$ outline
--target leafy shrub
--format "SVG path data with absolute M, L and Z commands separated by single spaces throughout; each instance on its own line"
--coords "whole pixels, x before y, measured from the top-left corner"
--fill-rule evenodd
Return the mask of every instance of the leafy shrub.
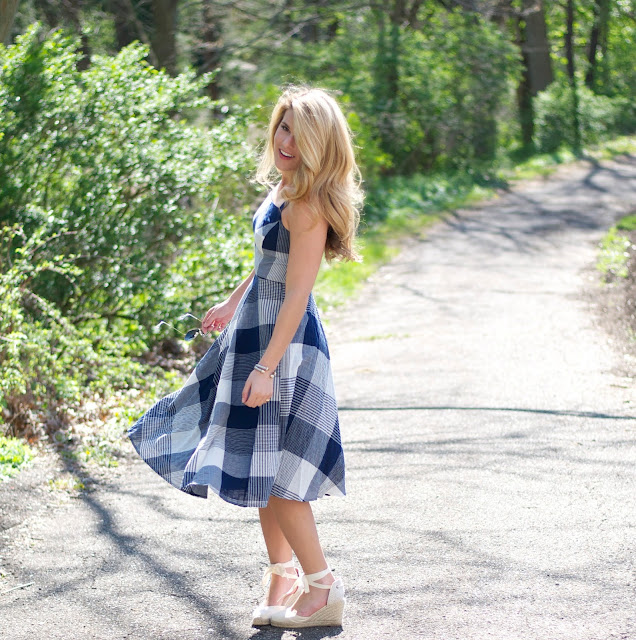
M 409 174 L 436 169 L 464 167 L 475 161 L 494 160 L 497 137 L 497 114 L 510 89 L 510 83 L 519 73 L 519 55 L 515 47 L 495 24 L 473 13 L 431 6 L 427 11 L 426 19 L 415 29 L 392 23 L 387 12 L 379 8 L 339 13 L 337 31 L 329 40 L 314 43 L 291 39 L 273 53 L 278 56 L 262 72 L 265 82 L 279 83 L 281 78 L 324 86 L 340 94 L 340 100 L 351 113 L 350 123 L 357 137 L 360 161 L 365 179 L 374 181 L 381 174 Z M 289 76 L 289 59 L 294 59 L 294 77 Z
M 631 102 L 619 97 L 613 98 L 602 95 L 597 95 L 584 86 L 580 86 L 578 90 L 579 94 L 579 116 L 582 144 L 596 144 L 616 133 L 633 131 L 636 126 L 636 115 Z M 562 145 L 572 146 L 574 142 L 574 129 L 572 87 L 562 82 L 555 82 L 547 89 L 539 94 L 535 102 L 536 117 L 535 122 L 535 142 L 539 150 L 547 153 L 555 151 Z
M 52 260 L 41 256 L 49 239 L 37 233 L 26 239 L 22 228 L 16 226 L 0 229 L 0 367 L 4 371 L 0 381 L 0 403 L 7 432 L 35 436 L 43 428 L 52 431 L 60 427 L 69 413 L 85 399 L 95 394 L 108 395 L 113 389 L 134 384 L 142 372 L 142 365 L 127 357 L 126 338 L 116 335 L 100 334 L 86 325 L 77 324 L 63 315 L 57 306 L 32 291 L 30 285 L 40 275 L 50 271 L 71 278 L 78 273 L 77 268 L 61 255 Z M 23 245 L 11 250 L 22 240 Z
M 0 364 L 0 406 L 5 407 L 5 431 L 34 430 L 43 424 L 54 431 L 86 397 L 136 385 L 143 386 L 147 371 L 135 358 L 164 336 L 153 329 L 158 320 L 190 311 L 200 314 L 244 274 L 250 257 L 249 218 L 254 191 L 247 185 L 254 158 L 245 142 L 250 113 L 200 96 L 211 75 L 196 78 L 192 71 L 172 78 L 146 64 L 147 48 L 134 43 L 113 57 L 95 55 L 87 71 L 77 71 L 78 42 L 57 32 L 45 37 L 36 23 L 10 47 L 0 47 Z M 195 114 L 208 124 L 193 126 L 188 120 Z
M 27 444 L 15 438 L 7 438 L 0 435 L 0 482 L 8 479 L 16 475 L 24 464 L 28 462 L 33 456 L 31 449 Z
M 145 63 L 147 49 L 137 43 L 125 48 L 115 57 L 95 56 L 88 71 L 77 72 L 77 42 L 57 33 L 41 42 L 36 26 L 0 55 L 4 66 L 0 75 L 0 129 L 5 132 L 0 144 L 0 221 L 21 224 L 28 237 L 41 227 L 52 239 L 45 252 L 52 256 L 72 254 L 81 271 L 71 282 L 52 271 L 43 272 L 32 284 L 35 291 L 81 321 L 100 318 L 112 323 L 151 324 L 154 317 L 164 311 L 166 278 L 185 238 L 218 232 L 218 220 L 225 215 L 227 206 L 237 213 L 245 199 L 245 179 L 252 157 L 244 142 L 247 115 L 239 111 L 222 119 L 208 131 L 189 126 L 184 116 L 196 108 L 228 109 L 198 95 L 210 77 L 195 78 L 192 71 L 173 79 Z M 222 203 L 212 216 L 201 203 Z

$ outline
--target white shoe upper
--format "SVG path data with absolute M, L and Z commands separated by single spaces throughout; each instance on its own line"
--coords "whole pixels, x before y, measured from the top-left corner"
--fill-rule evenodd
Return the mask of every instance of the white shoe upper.
M 318 579 L 330 572 L 320 572 L 324 575 L 314 574 L 305 577 L 306 592 L 309 592 L 309 585 L 325 589 L 329 589 L 329 593 L 326 605 L 309 616 L 299 616 L 293 606 L 289 606 L 278 612 L 271 614 L 271 624 L 278 626 L 290 626 L 290 627 L 331 625 L 336 626 L 342 624 L 342 617 L 345 601 L 345 592 L 343 580 L 338 578 L 330 585 L 324 585 L 320 583 L 315 583 L 312 579 L 319 575 Z
M 256 607 L 252 614 L 252 626 L 268 625 L 273 614 L 284 612 L 296 594 L 298 582 L 301 578 L 292 558 L 289 562 L 270 564 L 265 570 L 262 582 L 264 587 L 267 588 L 273 574 L 290 579 L 296 580 L 292 593 L 286 596 L 282 605 L 267 605 L 263 603 Z M 293 569 L 293 573 L 289 573 L 286 569 Z

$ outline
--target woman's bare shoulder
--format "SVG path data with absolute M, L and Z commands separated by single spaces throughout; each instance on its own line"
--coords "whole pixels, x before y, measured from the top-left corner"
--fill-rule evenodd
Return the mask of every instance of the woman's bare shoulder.
M 286 226 L 290 231 L 298 233 L 307 232 L 316 229 L 322 231 L 328 229 L 328 223 L 321 212 L 318 204 L 310 203 L 304 200 L 300 200 L 292 202 L 289 207 L 286 207 L 287 215 L 284 221 Z

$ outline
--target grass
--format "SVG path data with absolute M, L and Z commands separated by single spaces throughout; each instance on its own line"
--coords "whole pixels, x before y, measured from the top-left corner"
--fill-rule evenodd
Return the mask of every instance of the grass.
M 600 251 L 597 263 L 597 268 L 603 275 L 606 281 L 615 278 L 626 278 L 628 274 L 628 270 L 627 265 L 629 257 L 628 249 L 631 243 L 628 237 L 619 233 L 615 225 L 607 233 L 600 244 Z
M 497 174 L 500 179 L 510 181 L 529 179 L 548 176 L 555 172 L 560 165 L 570 163 L 579 159 L 569 148 L 562 148 L 553 153 L 545 154 L 536 154 L 524 160 L 517 162 L 511 162 L 509 158 L 504 160 L 500 169 Z M 614 156 L 623 154 L 636 153 L 636 138 L 629 136 L 622 136 L 593 147 L 586 148 L 583 152 L 583 158 L 591 158 L 599 161 L 613 158 Z
M 48 486 L 50 491 L 59 492 L 66 492 L 70 494 L 75 494 L 85 489 L 84 483 L 79 479 L 71 474 L 68 473 L 55 478 L 49 479 Z
M 358 250 L 362 258 L 362 262 L 335 262 L 331 264 L 324 262 L 317 278 L 314 293 L 318 306 L 325 309 L 336 307 L 356 293 L 364 281 L 383 264 L 387 262 L 397 254 L 399 250 L 397 246 L 389 245 L 375 234 L 368 234 L 360 239 Z
M 574 153 L 568 149 L 563 149 L 553 153 L 535 155 L 514 166 L 504 168 L 500 171 L 500 175 L 508 180 L 520 180 L 531 179 L 537 177 L 546 177 L 552 174 L 560 165 L 576 161 L 577 159 Z
M 0 481 L 6 480 L 16 475 L 22 468 L 26 464 L 33 458 L 33 451 L 30 446 L 20 439 L 0 436 Z
M 631 214 L 624 217 L 608 230 L 601 242 L 599 246 L 599 252 L 597 262 L 597 268 L 603 276 L 603 281 L 608 282 L 617 278 L 627 278 L 629 271 L 630 250 L 632 246 L 630 237 L 620 231 L 629 232 L 636 230 L 636 214 Z
M 636 214 L 631 214 L 623 218 L 616 224 L 616 228 L 623 231 L 636 231 Z

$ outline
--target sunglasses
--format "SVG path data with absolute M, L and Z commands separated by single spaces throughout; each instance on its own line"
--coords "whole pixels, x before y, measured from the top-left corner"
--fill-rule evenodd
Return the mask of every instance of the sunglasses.
M 204 335 L 200 328 L 194 328 L 189 330 L 185 333 L 175 327 L 171 324 L 163 320 L 161 320 L 155 327 L 155 329 L 159 329 L 161 326 L 165 325 L 180 333 L 185 341 L 190 341 L 194 339 L 199 334 Z M 181 321 L 187 318 L 192 318 L 200 322 L 202 321 L 195 316 L 189 313 L 185 313 L 176 320 Z

